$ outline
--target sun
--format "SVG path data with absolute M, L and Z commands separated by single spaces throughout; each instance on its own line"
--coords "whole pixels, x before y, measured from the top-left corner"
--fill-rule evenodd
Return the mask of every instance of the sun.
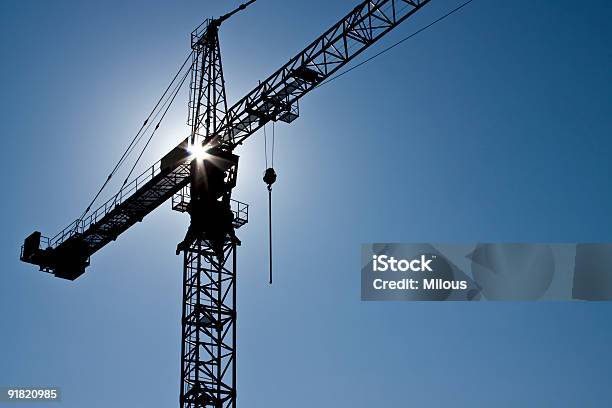
M 213 157 L 212 156 L 208 151 L 209 151 L 209 146 L 205 146 L 199 143 L 195 143 L 197 144 L 191 145 L 187 149 L 190 154 L 190 159 L 196 158 L 199 160 L 209 160 Z

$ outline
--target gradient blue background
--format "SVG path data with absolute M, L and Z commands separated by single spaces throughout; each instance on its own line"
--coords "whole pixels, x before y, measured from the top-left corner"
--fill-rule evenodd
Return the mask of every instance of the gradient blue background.
M 362 242 L 428 242 L 517 241 L 540 242 L 612 241 L 611 141 L 612 127 L 612 7 L 608 1 L 476 1 L 463 11 L 365 66 L 307 96 L 301 104 L 301 116 L 293 125 L 277 125 L 275 205 L 275 284 L 267 286 L 266 190 L 261 178 L 264 167 L 262 134 L 253 137 L 241 150 L 241 172 L 235 198 L 251 203 L 251 222 L 240 231 L 238 399 L 240 407 L 326 406 L 610 407 L 611 342 L 611 303 L 367 303 L 359 301 L 359 249 Z M 3 1 L 0 6 L 2 172 L 3 180 L 0 299 L 0 385 L 51 385 L 63 388 L 63 407 L 177 406 L 179 381 L 181 258 L 174 255 L 175 244 L 183 237 L 188 218 L 163 206 L 94 257 L 86 275 L 74 282 L 57 279 L 17 260 L 22 239 L 35 229 L 51 235 L 80 214 L 188 52 L 190 31 L 206 17 L 219 15 L 238 5 L 237 1 L 188 1 L 91 2 Z M 260 1 L 221 29 L 222 50 L 230 104 L 350 10 L 356 1 Z M 151 164 L 186 135 L 186 97 L 179 99 L 142 164 Z M 454 0 L 437 0 L 377 45 L 368 55 L 415 30 L 460 3 Z

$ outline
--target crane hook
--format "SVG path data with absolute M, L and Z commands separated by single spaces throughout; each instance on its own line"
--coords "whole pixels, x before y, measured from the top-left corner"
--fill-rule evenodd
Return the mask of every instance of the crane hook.
M 272 284 L 272 185 L 277 180 L 277 175 L 274 169 L 271 167 L 266 169 L 262 180 L 266 183 L 269 197 L 269 258 L 269 284 Z
M 272 184 L 274 184 L 277 178 L 277 175 L 275 171 L 272 167 L 266 169 L 263 177 L 263 181 L 267 184 L 267 188 L 270 192 L 272 188 Z

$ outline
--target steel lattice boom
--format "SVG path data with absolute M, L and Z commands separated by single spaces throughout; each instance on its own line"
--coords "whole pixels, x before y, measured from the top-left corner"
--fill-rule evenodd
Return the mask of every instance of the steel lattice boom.
M 289 123 L 298 117 L 298 100 L 391 30 L 427 4 L 430 0 L 413 1 L 399 0 L 379 0 L 375 1 L 364 1 L 288 62 L 231 107 L 220 127 L 215 133 L 221 138 L 224 144 L 234 147 L 242 143 L 247 138 L 253 134 L 267 122 L 280 120 Z

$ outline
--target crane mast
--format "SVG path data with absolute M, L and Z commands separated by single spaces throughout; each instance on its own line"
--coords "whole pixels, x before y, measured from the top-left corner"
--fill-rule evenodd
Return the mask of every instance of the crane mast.
M 191 37 L 192 63 L 188 124 L 191 130 L 190 136 L 90 214 L 74 221 L 52 238 L 44 237 L 38 230 L 26 238 L 19 258 L 61 278 L 74 280 L 84 273 L 92 255 L 166 201 L 171 200 L 173 210 L 190 214 L 190 224 L 183 241 L 178 244 L 175 253 L 183 255 L 183 292 L 180 403 L 183 408 L 210 407 L 236 407 L 236 248 L 241 244 L 234 231 L 248 222 L 248 205 L 231 198 L 238 171 L 238 157 L 233 150 L 270 121 L 293 122 L 299 115 L 299 99 L 318 86 L 350 61 L 427 4 L 431 0 L 364 0 L 309 45 L 228 109 L 219 43 L 219 28 L 223 22 L 255 1 L 251 0 L 218 19 L 208 19 L 193 32 Z
M 183 294 L 180 403 L 182 407 L 191 408 L 207 406 L 218 407 L 235 407 L 236 383 L 235 357 L 236 277 L 236 248 L 240 243 L 234 232 L 234 216 L 231 210 L 231 193 L 236 184 L 238 157 L 222 146 L 217 146 L 202 154 L 196 154 L 190 165 L 189 202 L 183 192 L 178 210 L 190 213 L 191 222 L 185 238 L 177 247 L 177 254 L 183 252 Z M 192 128 L 189 145 L 196 149 L 213 139 L 213 132 L 227 112 L 226 97 L 218 35 L 218 29 L 223 19 L 209 19 L 192 33 L 193 64 L 189 106 L 190 110 L 188 123 Z

